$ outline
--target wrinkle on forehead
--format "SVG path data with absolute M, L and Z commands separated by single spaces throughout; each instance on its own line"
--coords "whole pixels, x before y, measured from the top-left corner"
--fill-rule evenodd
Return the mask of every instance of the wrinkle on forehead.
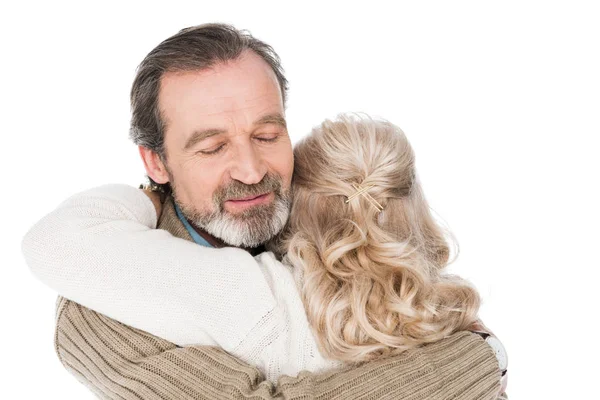
M 190 71 L 180 71 L 166 72 L 161 79 L 160 88 L 161 96 L 159 96 L 161 110 L 169 111 L 173 103 L 180 105 L 185 101 L 189 101 L 199 108 L 209 107 L 215 103 L 246 101 L 250 102 L 258 100 L 263 96 L 276 95 L 282 103 L 281 92 L 276 75 L 270 66 L 259 56 L 248 50 L 237 59 L 218 63 L 204 70 Z M 191 88 L 201 89 L 199 91 L 189 90 Z
M 168 139 L 178 142 L 175 146 L 180 148 L 190 135 L 199 130 L 212 129 L 226 130 L 233 134 L 247 132 L 257 120 L 265 115 L 278 113 L 284 116 L 284 110 L 278 80 L 269 65 L 256 54 L 248 53 L 237 59 L 226 63 L 220 63 L 208 69 L 199 71 L 182 71 L 166 73 L 161 81 L 160 106 L 168 131 L 176 131 L 177 135 Z

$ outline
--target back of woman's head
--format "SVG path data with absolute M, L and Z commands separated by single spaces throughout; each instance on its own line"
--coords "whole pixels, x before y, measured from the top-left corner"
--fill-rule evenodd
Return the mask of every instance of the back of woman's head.
M 441 270 L 447 265 L 450 251 L 446 232 L 438 225 L 432 216 L 416 175 L 414 153 L 403 132 L 389 122 L 356 115 L 340 115 L 336 121 L 326 121 L 295 146 L 294 197 L 288 229 L 283 241 L 289 260 L 302 275 L 301 292 L 309 321 L 324 356 L 349 362 L 363 361 L 438 340 L 468 326 L 475 320 L 479 305 L 479 296 L 473 288 L 459 278 L 441 274 Z

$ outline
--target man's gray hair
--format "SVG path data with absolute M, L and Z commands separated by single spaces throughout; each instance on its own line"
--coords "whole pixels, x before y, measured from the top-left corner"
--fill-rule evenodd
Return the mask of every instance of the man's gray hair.
M 215 64 L 237 59 L 245 49 L 253 51 L 269 64 L 278 79 L 284 106 L 288 87 L 280 59 L 271 46 L 253 37 L 249 32 L 237 30 L 232 26 L 224 24 L 205 24 L 184 29 L 162 42 L 147 55 L 139 66 L 130 94 L 132 115 L 130 130 L 130 138 L 137 144 L 155 151 L 164 161 L 166 157 L 164 143 L 165 122 L 160 112 L 158 98 L 161 78 L 165 72 L 203 70 L 211 67 Z

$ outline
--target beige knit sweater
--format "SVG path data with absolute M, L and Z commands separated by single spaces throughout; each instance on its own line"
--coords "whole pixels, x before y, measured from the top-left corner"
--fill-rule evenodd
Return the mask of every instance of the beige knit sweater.
M 123 324 L 59 296 L 57 304 L 56 350 L 61 361 L 68 370 L 102 399 L 359 399 L 496 399 L 500 384 L 500 374 L 497 361 L 490 347 L 477 335 L 466 332 L 458 333 L 440 342 L 385 359 L 367 363 L 357 367 L 317 374 L 303 372 L 297 377 L 282 376 L 275 386 L 266 381 L 257 368 L 245 364 L 218 348 L 205 346 L 179 347 L 167 341 Z M 171 199 L 167 199 L 158 227 L 180 238 L 191 240 L 187 231 L 176 216 Z

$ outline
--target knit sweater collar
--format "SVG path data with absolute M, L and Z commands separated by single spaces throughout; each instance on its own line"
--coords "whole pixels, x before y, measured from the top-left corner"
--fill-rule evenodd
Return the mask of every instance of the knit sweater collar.
M 193 242 L 193 240 L 190 234 L 177 215 L 172 197 L 168 196 L 163 204 L 162 213 L 159 219 L 157 228 L 165 230 L 172 234 L 173 236 Z

